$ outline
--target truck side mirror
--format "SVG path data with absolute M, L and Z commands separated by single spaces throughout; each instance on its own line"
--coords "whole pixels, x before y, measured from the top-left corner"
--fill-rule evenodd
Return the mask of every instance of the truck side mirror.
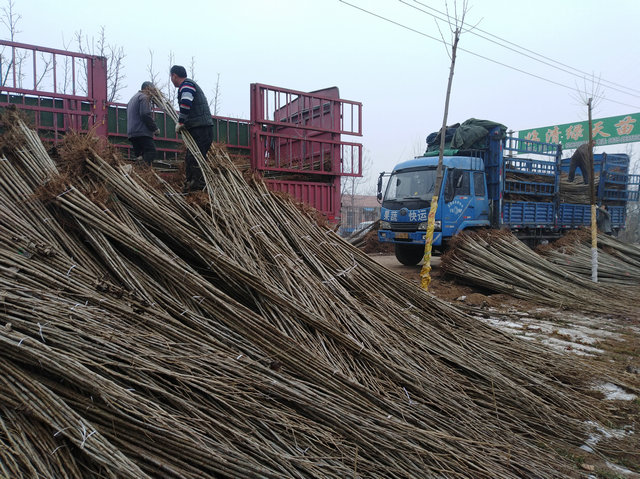
M 386 172 L 381 172 L 379 175 L 378 181 L 377 184 L 377 200 L 380 202 L 382 199 L 382 184 L 383 176 L 385 173 Z

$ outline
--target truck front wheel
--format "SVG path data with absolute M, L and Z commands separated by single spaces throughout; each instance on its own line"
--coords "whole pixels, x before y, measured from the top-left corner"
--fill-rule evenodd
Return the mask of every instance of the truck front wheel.
M 395 245 L 395 255 L 397 259 L 400 263 L 405 265 L 412 266 L 417 264 L 423 259 L 424 253 L 424 245 L 403 244 L 397 243 Z

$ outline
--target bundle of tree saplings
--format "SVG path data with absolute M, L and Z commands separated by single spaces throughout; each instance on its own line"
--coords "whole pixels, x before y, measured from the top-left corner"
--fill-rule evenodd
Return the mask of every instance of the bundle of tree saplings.
M 597 238 L 598 250 L 598 282 L 634 286 L 640 285 L 640 249 L 638 245 L 624 243 L 611 236 L 599 233 Z M 591 278 L 592 272 L 591 235 L 589 229 L 580 229 L 571 232 L 553 243 L 537 248 L 537 252 L 550 262 L 560 265 L 565 269 L 586 278 Z
M 583 178 L 580 174 L 576 174 L 573 182 L 568 182 L 568 175 L 561 172 L 559 186 L 560 201 L 564 203 L 573 204 L 590 204 L 591 199 L 590 192 L 590 184 L 584 184 Z M 597 191 L 599 187 L 600 176 L 597 172 L 594 179 L 595 183 L 595 190 Z
M 560 264 L 549 261 L 529 248 L 507 230 L 482 230 L 477 232 L 459 235 L 453 240 L 451 250 L 442 257 L 441 267 L 443 272 L 491 291 L 508 294 L 517 298 L 558 307 L 599 314 L 637 317 L 640 312 L 639 306 L 628 303 L 628 291 L 610 285 L 591 282 L 591 278 L 571 271 Z
M 0 166 L 0 477 L 162 478 L 242 477 L 403 478 L 430 477 L 464 478 L 579 477 L 574 465 L 563 452 L 583 443 L 589 432 L 585 420 L 597 420 L 601 412 L 586 393 L 589 368 L 543 348 L 499 333 L 386 270 L 330 230 L 320 228 L 289 201 L 270 193 L 259 180 L 248 185 L 224 151 L 214 146 L 205 159 L 199 155 L 187 133 L 185 141 L 198 157 L 207 181 L 205 192 L 184 196 L 149 170 L 121 164 L 93 138 L 69 136 L 54 162 L 33 132 L 16 118 L 8 123 Z

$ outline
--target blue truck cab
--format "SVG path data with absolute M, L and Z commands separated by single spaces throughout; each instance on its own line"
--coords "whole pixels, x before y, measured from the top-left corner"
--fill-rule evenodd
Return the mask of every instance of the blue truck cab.
M 381 242 L 394 242 L 396 256 L 402 264 L 417 264 L 423 256 L 428 214 L 435 186 L 438 157 L 418 157 L 398 164 L 390 175 L 382 202 L 380 227 L 378 235 Z M 489 204 L 483 158 L 475 156 L 446 156 L 443 160 L 444 171 L 443 182 L 443 194 L 439 195 L 435 223 L 433 242 L 434 247 L 441 247 L 444 241 L 464 229 L 489 226 Z
M 559 238 L 568 230 L 590 225 L 591 210 L 588 186 L 572 183 L 571 188 L 580 190 L 581 196 L 569 195 L 566 178 L 571 158 L 562 159 L 562 150 L 560 145 L 504 136 L 498 127 L 487 133 L 485 148 L 474 150 L 445 150 L 443 160 L 443 179 L 439 195 L 432 246 L 437 250 L 445 248 L 452 237 L 462 231 L 477 228 L 507 229 L 531 246 Z M 424 251 L 428 215 L 435 186 L 438 160 L 437 152 L 431 151 L 422 156 L 397 164 L 388 176 L 386 191 L 382 194 L 382 180 L 386 173 L 381 173 L 378 182 L 378 198 L 381 202 L 381 221 L 378 233 L 379 242 L 393 242 L 397 260 L 406 265 L 415 265 L 421 261 Z M 627 201 L 638 201 L 640 176 L 629 174 L 629 156 L 625 154 L 605 154 L 594 155 L 594 167 L 596 175 L 596 201 L 609 209 L 614 233 L 625 227 Z

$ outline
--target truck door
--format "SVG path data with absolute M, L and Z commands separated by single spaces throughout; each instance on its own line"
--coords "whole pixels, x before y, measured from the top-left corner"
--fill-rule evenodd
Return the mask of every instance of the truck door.
M 473 177 L 473 193 L 475 206 L 473 210 L 475 214 L 474 220 L 484 221 L 489 222 L 489 203 L 487 193 L 485 174 L 483 171 L 475 171 L 472 173 Z
M 445 184 L 445 195 L 444 216 L 442 225 L 443 233 L 443 237 L 449 237 L 470 226 L 476 226 L 479 217 L 483 216 L 488 224 L 488 203 L 484 195 L 485 201 L 477 201 L 471 191 L 471 171 L 453 168 L 447 171 L 447 180 Z M 482 178 L 482 186 L 485 187 L 484 178 Z M 473 181 L 475 185 L 476 180 L 474 175 Z

